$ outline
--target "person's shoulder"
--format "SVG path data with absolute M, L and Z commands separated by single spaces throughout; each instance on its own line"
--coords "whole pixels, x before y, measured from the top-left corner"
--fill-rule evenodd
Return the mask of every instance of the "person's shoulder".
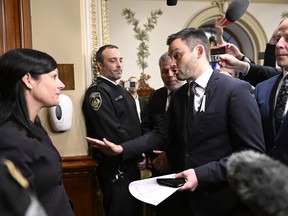
M 164 86 L 160 88 L 159 88 L 152 92 L 150 96 L 152 96 L 152 97 L 156 95 L 162 94 L 166 92 L 167 92 L 167 88 Z
M 91 89 L 95 89 L 103 87 L 101 86 L 106 86 L 107 84 L 105 82 L 104 83 L 102 79 L 98 79 L 94 81 L 88 88 L 88 90 Z
M 224 74 L 226 73 L 216 72 L 218 73 L 218 77 L 225 82 L 232 83 L 232 84 L 237 83 L 247 83 L 247 82 L 240 79 L 236 77 L 230 76 L 232 75 Z
M 23 144 L 26 141 L 22 139 L 25 137 L 27 137 L 27 133 L 25 129 L 14 121 L 6 121 L 5 123 L 1 124 L 0 128 L 1 138 L 2 136 L 1 141 L 2 143 L 7 142 L 17 145 L 20 139 Z
M 218 83 L 217 88 L 222 88 L 227 90 L 225 90 L 226 92 L 229 88 L 232 91 L 234 91 L 234 89 L 238 89 L 236 90 L 238 91 L 243 88 L 244 89 L 251 89 L 251 84 L 248 82 L 235 77 L 233 77 L 229 75 L 218 72 L 216 78 L 217 76 Z
M 19 127 L 20 128 L 18 124 L 16 122 L 12 121 L 6 121 L 0 125 L 0 131 L 2 136 L 4 132 L 5 133 L 11 133 L 11 130 L 16 129 L 14 130 L 19 131 Z
M 92 92 L 99 92 L 103 93 L 104 92 L 108 92 L 108 93 L 114 90 L 114 89 L 117 90 L 116 85 L 112 83 L 108 82 L 110 81 L 106 81 L 103 79 L 99 79 L 101 78 L 98 79 L 90 85 L 86 91 L 86 93 L 90 94 Z
M 257 84 L 256 87 L 256 89 L 265 88 L 266 86 L 270 86 L 275 84 L 275 83 L 279 78 L 280 74 L 275 76 L 274 76 Z
M 152 101 L 156 99 L 157 101 L 157 97 L 158 99 L 160 95 L 160 98 L 162 94 L 162 96 L 166 93 L 164 92 L 168 90 L 167 89 L 166 87 L 162 87 L 158 89 L 157 89 L 150 94 L 149 97 L 149 101 L 153 100 Z

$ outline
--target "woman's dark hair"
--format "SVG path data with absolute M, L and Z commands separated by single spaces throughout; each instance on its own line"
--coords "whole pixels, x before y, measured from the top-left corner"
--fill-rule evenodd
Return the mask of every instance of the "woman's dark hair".
M 8 120 L 12 119 L 17 121 L 19 125 L 24 127 L 27 131 L 30 136 L 40 139 L 40 138 L 35 131 L 33 124 L 30 120 L 27 105 L 26 99 L 24 93 L 24 85 L 22 81 L 22 77 L 29 72 L 34 79 L 38 79 L 40 75 L 53 71 L 57 68 L 57 64 L 53 57 L 43 52 L 31 49 L 20 48 L 11 50 L 3 54 L 0 58 L 0 124 Z M 35 123 L 40 125 L 40 121 L 37 116 Z

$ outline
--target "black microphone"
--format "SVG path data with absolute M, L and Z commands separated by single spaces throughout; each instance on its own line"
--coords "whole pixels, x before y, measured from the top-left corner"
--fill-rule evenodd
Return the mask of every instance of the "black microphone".
M 231 22 L 235 22 L 235 21 L 239 20 L 246 11 L 249 5 L 249 0 L 233 0 L 230 5 L 229 5 L 225 15 L 226 19 Z
M 177 4 L 177 0 L 167 0 L 167 5 L 170 6 L 175 6 Z
M 244 203 L 258 216 L 281 216 L 288 215 L 288 167 L 280 162 L 264 154 L 257 153 L 251 150 L 248 150 L 232 154 L 227 163 L 227 173 L 228 181 L 238 194 Z

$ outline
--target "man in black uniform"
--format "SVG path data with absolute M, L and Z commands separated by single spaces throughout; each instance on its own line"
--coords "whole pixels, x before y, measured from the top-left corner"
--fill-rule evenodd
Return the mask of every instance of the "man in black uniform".
M 82 107 L 85 119 L 87 132 L 87 136 L 93 137 L 102 140 L 104 137 L 113 142 L 120 143 L 133 139 L 141 135 L 141 128 L 134 99 L 130 93 L 115 82 L 122 77 L 122 61 L 123 59 L 117 46 L 111 45 L 105 45 L 100 47 L 96 54 L 96 62 L 100 75 L 95 82 L 86 91 Z M 107 216 L 117 216 L 122 215 L 129 216 L 133 216 L 137 215 L 139 211 L 138 207 L 140 206 L 137 200 L 129 193 L 128 186 L 130 182 L 140 179 L 140 172 L 137 166 L 137 161 L 138 157 L 123 162 L 120 156 L 106 156 L 96 149 L 92 149 L 92 153 L 94 158 L 99 161 L 97 169 L 97 175 L 103 195 L 103 204 Z

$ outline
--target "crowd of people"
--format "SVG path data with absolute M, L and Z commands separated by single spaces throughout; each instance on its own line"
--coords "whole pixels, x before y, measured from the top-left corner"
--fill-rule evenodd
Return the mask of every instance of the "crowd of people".
M 196 216 L 255 215 L 257 210 L 249 208 L 232 188 L 227 179 L 226 164 L 232 154 L 245 150 L 251 150 L 271 157 L 288 166 L 287 124 L 288 96 L 288 17 L 278 25 L 266 47 L 265 58 L 265 65 L 258 65 L 244 55 L 235 45 L 225 42 L 221 36 L 224 28 L 222 19 L 216 19 L 217 38 L 218 46 L 226 48 L 218 62 L 219 67 L 212 68 L 210 60 L 211 43 L 203 30 L 196 28 L 185 28 L 178 32 L 169 35 L 166 42 L 169 50 L 159 57 L 159 70 L 164 86 L 151 94 L 148 99 L 138 96 L 138 81 L 136 77 L 130 77 L 127 86 L 121 81 L 123 69 L 123 58 L 118 47 L 114 45 L 105 45 L 99 48 L 96 54 L 96 62 L 100 75 L 97 79 L 85 92 L 82 107 L 85 120 L 87 135 L 86 139 L 90 148 L 89 152 L 98 162 L 96 174 L 103 194 L 103 207 L 107 216 L 116 216 L 120 215 L 131 216 L 142 215 L 142 203 L 129 193 L 128 187 L 131 182 L 141 178 L 140 172 L 150 162 L 152 177 L 175 172 L 174 178 L 185 178 L 185 184 L 174 194 L 154 209 L 152 213 L 158 216 L 190 215 Z M 35 196 L 43 207 L 38 215 L 74 215 L 73 206 L 65 190 L 62 180 L 61 158 L 42 125 L 38 113 L 43 108 L 58 105 L 60 92 L 65 86 L 58 77 L 57 64 L 53 57 L 43 52 L 31 49 L 14 49 L 0 56 L 0 130 L 2 137 L 0 144 L 0 157 L 11 160 L 27 180 L 29 192 Z
M 248 149 L 268 155 L 275 159 L 287 164 L 287 148 L 284 142 L 285 138 L 286 118 L 282 119 L 276 128 L 275 110 L 278 105 L 277 99 L 278 95 L 282 95 L 281 84 L 286 82 L 281 80 L 286 74 L 288 66 L 288 47 L 287 43 L 288 19 L 286 18 L 281 23 L 277 29 L 275 38 L 277 42 L 275 46 L 275 58 L 280 68 L 257 65 L 243 55 L 235 45 L 224 43 L 226 54 L 221 55 L 219 65 L 222 67 L 236 70 L 242 74 L 239 80 L 221 73 L 217 69 L 213 70 L 209 62 L 210 42 L 202 30 L 191 28 L 185 29 L 169 36 L 167 40 L 168 50 L 174 72 L 179 80 L 184 80 L 188 82 L 174 92 L 169 107 L 157 125 L 152 130 L 133 140 L 121 143 L 112 141 L 105 137 L 103 139 L 87 138 L 94 148 L 99 149 L 107 155 L 121 155 L 123 161 L 128 160 L 138 154 L 160 148 L 164 144 L 166 161 L 161 164 L 168 163 L 170 171 L 177 173 L 175 178 L 185 177 L 186 182 L 177 193 L 177 199 L 173 200 L 170 215 L 254 215 L 253 210 L 247 208 L 227 183 L 225 165 L 232 153 Z M 193 98 L 192 106 L 189 106 L 191 94 Z M 189 89 L 193 82 L 194 90 Z M 187 110 L 187 107 L 193 107 L 193 109 Z M 287 100 L 283 103 L 287 105 Z M 287 115 L 282 113 L 282 117 Z

